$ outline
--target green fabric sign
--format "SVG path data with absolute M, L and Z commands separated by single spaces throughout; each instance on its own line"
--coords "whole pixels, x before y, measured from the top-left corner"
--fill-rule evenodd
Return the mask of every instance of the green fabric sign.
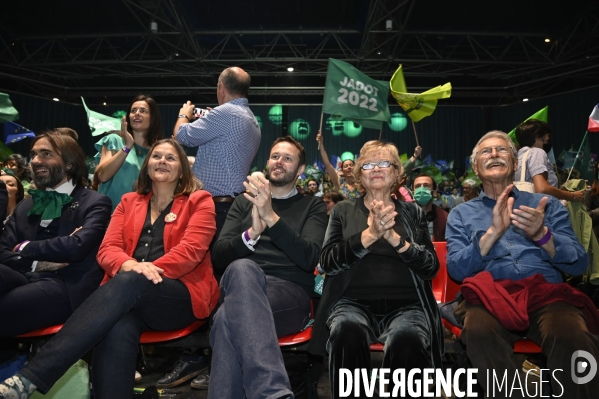
M 591 149 L 588 137 L 588 132 L 586 132 L 583 140 L 578 158 L 580 158 L 581 163 L 578 167 L 582 178 L 590 182 L 594 181 L 594 169 L 593 160 L 591 156 Z
M 548 106 L 547 106 L 542 109 L 531 116 L 524 121 L 521 123 L 523 123 L 531 119 L 535 119 L 548 123 Z M 515 128 L 511 130 L 508 134 L 509 136 L 512 140 L 515 145 L 518 146 L 518 142 L 516 138 L 515 132 L 517 128 L 516 126 Z
M 81 98 L 88 118 L 88 122 L 93 137 L 109 131 L 118 130 L 122 129 L 121 128 L 121 119 L 110 117 L 91 110 L 88 108 L 82 96 Z
M 4 93 L 0 93 L 0 122 L 6 122 L 13 121 L 19 119 L 19 114 L 17 110 L 13 107 L 12 103 L 8 94 Z
M 414 122 L 418 122 L 425 117 L 429 116 L 435 111 L 438 99 L 450 98 L 452 88 L 451 83 L 447 83 L 441 86 L 436 87 L 419 94 L 414 94 L 408 93 L 401 64 L 392 77 L 390 83 L 390 87 L 392 95 L 405 112 Z
M 333 59 L 329 59 L 323 104 L 323 113 L 342 116 L 366 128 L 382 129 L 382 122 L 390 122 L 390 113 L 387 100 L 389 93 L 388 82 L 375 80 L 364 74 L 348 63 Z

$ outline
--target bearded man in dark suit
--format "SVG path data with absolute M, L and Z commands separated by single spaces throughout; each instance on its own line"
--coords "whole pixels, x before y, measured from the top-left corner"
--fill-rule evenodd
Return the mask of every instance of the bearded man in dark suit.
M 50 131 L 35 138 L 30 152 L 34 183 L 37 189 L 30 191 L 31 196 L 19 203 L 0 236 L 0 336 L 13 336 L 41 328 L 64 323 L 74 310 L 99 286 L 104 274 L 96 262 L 96 255 L 110 219 L 111 203 L 109 198 L 86 188 L 87 169 L 84 152 L 73 138 L 58 131 Z

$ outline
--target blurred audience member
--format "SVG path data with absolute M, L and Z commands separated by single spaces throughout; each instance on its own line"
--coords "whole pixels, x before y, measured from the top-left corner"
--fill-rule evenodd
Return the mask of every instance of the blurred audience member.
M 432 177 L 425 175 L 421 175 L 414 179 L 413 185 L 415 202 L 418 204 L 425 214 L 428 225 L 428 229 L 431 237 L 431 240 L 436 242 L 445 241 L 445 233 L 448 213 L 441 207 L 433 203 L 433 195 L 438 194 L 436 184 Z M 441 201 L 444 206 L 444 201 Z
M 318 197 L 322 197 L 323 193 L 319 190 L 319 185 L 317 180 L 313 179 L 309 179 L 307 182 L 307 190 L 304 191 L 304 195 L 312 195 Z
M 7 219 L 12 215 L 18 203 L 24 199 L 24 189 L 22 184 L 18 178 L 9 172 L 2 171 L 0 176 L 0 180 L 4 182 L 5 184 L 8 196 L 8 205 L 7 203 L 5 218 L 0 220 L 4 220 L 4 223 L 6 223 Z
M 4 163 L 6 168 L 14 170 L 14 175 L 20 180 L 23 186 L 25 191 L 25 195 L 27 195 L 27 191 L 30 187 L 31 177 L 31 169 L 26 160 L 22 155 L 18 154 L 10 154 L 6 159 Z
M 585 196 L 585 204 L 588 212 L 592 220 L 592 225 L 595 236 L 599 239 L 599 163 L 595 161 L 594 166 L 594 180 L 591 187 L 590 191 L 587 192 Z
M 344 200 L 343 196 L 337 192 L 331 191 L 333 192 L 330 192 L 324 193 L 322 197 L 325 203 L 327 211 L 327 216 L 330 216 L 331 211 L 337 203 Z
M 334 190 L 340 192 L 344 198 L 357 198 L 361 196 L 354 182 L 353 170 L 355 163 L 353 159 L 346 159 L 342 161 L 342 166 L 341 171 L 337 171 L 335 167 L 330 162 L 324 146 L 324 138 L 319 130 L 316 139 L 319 145 L 320 154 L 326 170 L 334 186 Z
M 534 119 L 531 119 L 518 126 L 515 133 L 517 141 L 521 147 L 518 152 L 518 167 L 514 175 L 514 181 L 520 181 L 522 168 L 525 167 L 525 181 L 534 184 L 534 191 L 537 193 L 549 194 L 558 199 L 576 202 L 584 202 L 584 190 L 572 192 L 558 189 L 558 179 L 553 167 L 547 155 L 551 148 L 551 143 L 550 139 L 551 129 L 548 124 L 542 121 Z

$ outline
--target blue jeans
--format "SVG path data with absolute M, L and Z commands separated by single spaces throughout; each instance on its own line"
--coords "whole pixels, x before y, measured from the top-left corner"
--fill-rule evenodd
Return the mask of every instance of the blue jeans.
M 432 364 L 430 349 L 431 337 L 432 332 L 421 304 L 411 304 L 397 308 L 392 305 L 394 301 L 388 301 L 384 299 L 364 301 L 347 298 L 341 298 L 332 309 L 327 321 L 327 325 L 330 330 L 330 337 L 328 342 L 330 383 L 333 398 L 339 398 L 339 368 L 347 368 L 353 371 L 357 368 L 371 368 L 370 344 L 377 342 L 385 343 L 382 367 L 393 370 L 403 368 L 407 372 L 413 368 L 431 368 Z
M 241 259 L 229 264 L 220 282 L 221 304 L 215 316 L 210 338 L 213 351 L 211 376 L 208 397 L 213 399 L 274 398 L 293 397 L 277 338 L 300 331 L 310 319 L 310 300 L 306 292 L 294 283 L 266 275 L 256 263 L 248 259 Z
M 104 285 L 100 287 L 75 311 L 62 328 L 19 373 L 30 380 L 44 393 L 81 357 L 95 346 L 92 371 L 94 394 L 96 399 L 110 399 L 131 397 L 134 385 L 134 377 L 140 334 L 146 330 L 167 331 L 182 328 L 195 321 L 189 291 L 181 281 L 164 278 L 162 283 L 154 284 L 144 276 L 133 272 L 119 273 Z

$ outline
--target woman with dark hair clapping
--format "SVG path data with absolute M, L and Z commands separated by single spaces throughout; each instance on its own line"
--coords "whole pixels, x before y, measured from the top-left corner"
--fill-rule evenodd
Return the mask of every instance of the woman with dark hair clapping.
M 111 198 L 114 210 L 124 194 L 133 191 L 133 185 L 138 178 L 141 166 L 148 153 L 150 147 L 157 141 L 163 138 L 163 132 L 160 112 L 156 103 L 151 97 L 140 95 L 133 99 L 129 107 L 129 112 L 124 119 L 121 126 L 121 131 L 116 131 L 105 136 L 94 145 L 98 152 L 95 157 L 98 164 L 95 172 L 100 183 L 97 191 Z

